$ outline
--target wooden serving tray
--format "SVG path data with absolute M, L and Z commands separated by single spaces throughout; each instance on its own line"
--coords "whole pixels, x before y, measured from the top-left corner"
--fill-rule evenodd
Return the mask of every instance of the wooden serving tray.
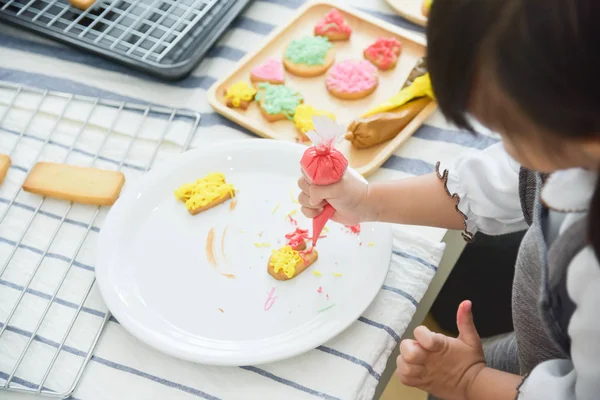
M 401 16 L 406 19 L 412 22 L 421 26 L 425 27 L 428 19 L 423 15 L 421 9 L 423 0 L 386 0 L 389 5 Z
M 418 59 L 425 55 L 424 39 L 378 19 L 325 1 L 310 3 L 301 8 L 295 18 L 287 25 L 272 33 L 261 48 L 243 58 L 233 72 L 216 82 L 208 91 L 209 103 L 217 112 L 262 137 L 282 140 L 295 141 L 297 136 L 293 122 L 288 120 L 271 123 L 267 122 L 260 113 L 258 106 L 254 101 L 246 110 L 228 108 L 224 101 L 224 92 L 227 87 L 240 80 L 250 82 L 250 72 L 253 67 L 263 63 L 270 57 L 283 57 L 284 50 L 291 40 L 307 35 L 312 35 L 315 24 L 332 8 L 337 8 L 342 14 L 353 30 L 350 40 L 342 42 L 333 42 L 336 52 L 336 62 L 350 59 L 363 60 L 363 50 L 380 37 L 396 37 L 404 44 L 397 66 L 389 71 L 379 71 L 379 85 L 374 93 L 361 100 L 342 100 L 330 95 L 325 86 L 326 74 L 312 78 L 303 78 L 292 75 L 286 71 L 285 76 L 285 84 L 299 91 L 304 97 L 304 102 L 316 108 L 326 110 L 335 114 L 337 122 L 346 127 L 353 120 L 359 117 L 372 107 L 386 101 L 400 90 Z M 371 148 L 361 150 L 353 148 L 345 139 L 338 147 L 348 159 L 351 167 L 364 176 L 371 174 L 379 168 L 403 142 L 407 140 L 438 107 L 432 100 L 394 139 Z

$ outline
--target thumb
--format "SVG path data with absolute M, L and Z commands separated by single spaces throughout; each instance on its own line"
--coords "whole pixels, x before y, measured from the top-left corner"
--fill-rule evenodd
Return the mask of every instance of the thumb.
M 312 184 L 310 187 L 309 200 L 312 205 L 319 205 L 322 201 L 330 199 L 335 198 L 340 188 L 340 183 L 338 182 L 333 184 L 327 185 L 318 185 Z
M 459 333 L 458 339 L 467 344 L 473 347 L 477 347 L 481 346 L 481 341 L 473 320 L 472 309 L 472 302 L 467 300 L 462 302 L 459 306 L 457 313 L 457 325 Z
M 423 326 L 418 326 L 414 332 L 414 336 L 416 340 L 422 348 L 430 352 L 436 352 L 444 350 L 446 344 L 446 336 L 436 333 L 430 331 L 427 327 Z

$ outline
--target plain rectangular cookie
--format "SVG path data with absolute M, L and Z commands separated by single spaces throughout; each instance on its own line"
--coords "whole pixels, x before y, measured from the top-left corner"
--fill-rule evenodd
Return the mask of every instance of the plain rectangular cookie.
M 6 176 L 8 170 L 11 164 L 11 160 L 9 156 L 2 154 L 0 154 L 0 183 L 1 185 Z
M 76 203 L 106 206 L 114 204 L 125 182 L 125 176 L 120 172 L 110 171 L 93 168 L 78 167 L 69 165 L 44 162 L 40 162 L 34 166 L 23 185 L 25 191 L 59 199 L 72 201 Z

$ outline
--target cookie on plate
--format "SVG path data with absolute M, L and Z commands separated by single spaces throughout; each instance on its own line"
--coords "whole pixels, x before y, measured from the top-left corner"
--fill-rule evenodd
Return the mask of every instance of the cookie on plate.
M 282 64 L 280 60 L 270 57 L 266 62 L 255 67 L 251 70 L 251 74 L 250 78 L 252 82 L 256 84 L 258 83 L 267 82 L 273 84 L 284 84 L 284 69 Z
M 227 106 L 231 108 L 236 108 L 247 109 L 250 103 L 254 98 L 257 92 L 255 88 L 243 81 L 240 81 L 233 84 L 226 89 L 224 95 L 225 101 Z
M 192 183 L 188 183 L 184 184 L 175 191 L 175 195 L 177 199 L 185 204 L 186 208 L 191 215 L 195 215 L 214 207 L 234 197 L 236 191 L 233 185 L 227 182 L 224 174 L 216 172 L 208 174 Z
M 256 96 L 256 100 L 259 102 L 259 108 L 263 116 L 270 122 L 274 122 L 286 119 L 293 120 L 296 108 L 303 102 L 303 97 L 297 90 L 285 85 L 275 85 L 265 82 L 258 84 L 259 91 Z
M 295 39 L 289 44 L 284 53 L 283 63 L 286 69 L 292 74 L 303 77 L 314 77 L 324 74 L 331 66 L 335 60 L 335 51 L 332 44 L 326 37 L 320 36 L 306 36 L 299 39 Z
M 326 80 L 326 89 L 334 96 L 346 100 L 355 100 L 363 98 L 372 93 L 378 87 L 378 80 L 377 69 L 371 62 L 364 60 L 359 61 L 350 60 L 339 63 L 336 63 L 329 71 Z
M 342 41 L 349 40 L 352 32 L 351 28 L 347 23 L 338 9 L 333 8 L 315 25 L 314 32 L 315 36 L 322 36 L 326 37 L 331 41 Z
M 377 39 L 374 43 L 365 49 L 363 53 L 365 59 L 367 59 L 381 70 L 389 70 L 394 68 L 398 61 L 402 48 L 402 43 L 397 39 L 392 37 L 388 38 L 382 38 Z
M 288 280 L 297 276 L 303 272 L 309 267 L 316 262 L 318 258 L 318 254 L 317 250 L 313 249 L 309 251 L 302 251 L 294 250 L 291 246 L 287 245 L 280 249 L 274 250 L 269 260 L 267 268 L 269 274 L 276 280 Z

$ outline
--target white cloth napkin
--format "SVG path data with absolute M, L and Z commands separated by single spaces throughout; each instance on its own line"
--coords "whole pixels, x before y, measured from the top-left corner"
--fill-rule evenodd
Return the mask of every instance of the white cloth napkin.
M 144 345 L 129 335 L 114 318 L 109 321 L 74 397 L 78 399 L 291 399 L 317 397 L 329 399 L 371 399 L 391 352 L 408 325 L 439 264 L 444 245 L 426 240 L 394 227 L 394 252 L 388 276 L 382 289 L 366 312 L 343 333 L 316 349 L 297 357 L 268 365 L 233 368 L 203 366 L 174 359 Z M 49 97 L 26 131 L 26 136 L 15 144 L 35 106 L 36 95 L 23 97 L 7 112 L 0 128 L 0 153 L 7 153 L 17 144 L 13 156 L 13 165 L 0 189 L 0 218 L 40 152 L 40 160 L 63 161 L 66 153 L 86 116 L 86 105 L 73 101 L 46 146 L 42 147 L 64 106 L 64 100 Z M 9 375 L 60 278 L 68 266 L 92 218 L 95 207 L 74 205 L 16 312 L 0 340 L 0 384 Z M 30 387 L 40 381 L 88 285 L 92 282 L 97 237 L 107 210 L 102 208 L 57 297 L 15 376 L 14 382 Z M 46 200 L 0 280 L 0 321 L 4 322 L 45 249 L 66 208 L 65 202 Z M 62 392 L 73 379 L 107 310 L 94 286 L 45 387 Z M 0 226 L 0 267 L 14 250 L 24 227 L 41 200 L 38 196 L 22 192 Z M 111 108 L 101 108 L 83 132 L 66 162 L 89 167 L 115 116 Z M 139 138 L 127 156 L 123 170 L 129 183 L 138 178 L 147 166 L 166 120 L 149 117 Z M 95 165 L 102 168 L 116 169 L 134 133 L 140 115 L 126 113 L 114 127 Z M 169 132 L 157 159 L 158 164 L 177 153 L 186 139 L 190 121 L 177 121 Z M 4 115 L 12 92 L 0 89 L 0 118 Z M 193 141 L 196 146 L 206 144 L 200 137 Z

